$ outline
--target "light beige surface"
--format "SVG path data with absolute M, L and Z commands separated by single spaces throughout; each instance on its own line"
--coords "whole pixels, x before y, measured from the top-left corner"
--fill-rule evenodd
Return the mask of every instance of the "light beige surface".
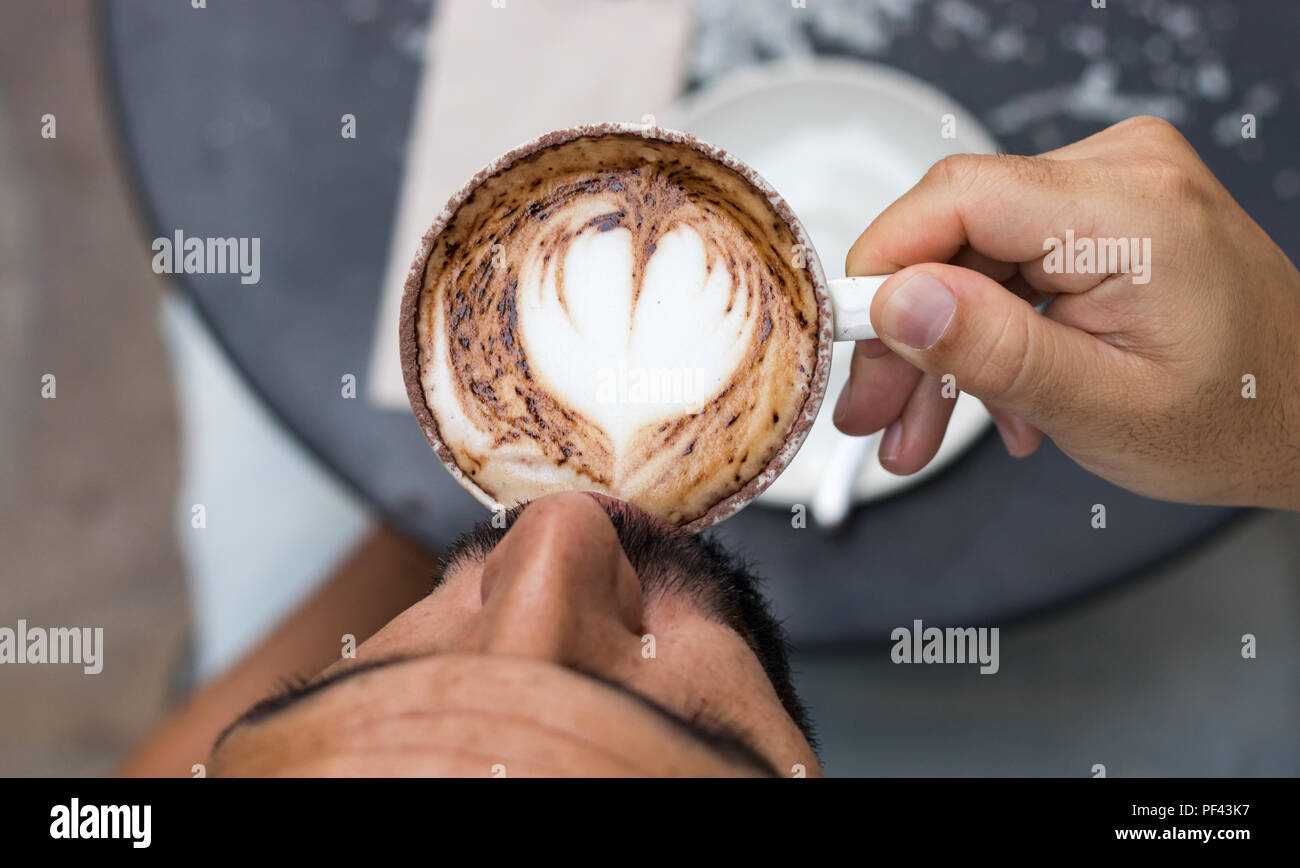
M 58 3 L 6 3 L 0 28 L 0 367 L 0 626 L 88 626 L 104 628 L 105 666 L 100 675 L 88 676 L 76 665 L 5 665 L 0 670 L 0 775 L 79 775 L 104 773 L 159 714 L 188 626 L 182 569 L 173 539 L 171 509 L 177 474 L 176 419 L 164 353 L 157 330 L 157 304 L 163 285 L 147 265 L 148 246 L 119 165 L 101 90 L 90 2 Z M 39 397 L 43 373 L 57 375 L 57 398 Z M 56 115 L 57 139 L 40 137 L 41 115 Z
M 593 4 L 584 0 L 549 0 L 545 3 L 508 3 L 501 9 L 481 0 L 446 0 L 438 5 L 436 24 L 430 29 L 426 68 L 418 92 L 404 179 L 386 273 L 369 380 L 368 398 L 379 406 L 401 409 L 408 407 L 398 354 L 397 325 L 402 286 L 420 240 L 452 194 L 492 159 L 545 132 L 579 124 L 610 121 L 637 122 L 664 109 L 678 93 L 691 18 L 685 0 L 623 0 Z M 532 63 L 544 44 L 546 64 Z

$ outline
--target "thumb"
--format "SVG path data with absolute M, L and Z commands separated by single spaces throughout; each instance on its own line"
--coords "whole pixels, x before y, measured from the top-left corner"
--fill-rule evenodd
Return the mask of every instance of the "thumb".
M 905 268 L 883 284 L 872 303 L 871 320 L 879 336 L 890 349 L 920 369 L 935 376 L 954 375 L 957 388 L 1019 416 L 1047 432 L 1074 421 L 1084 421 L 1101 409 L 1107 383 L 1114 380 L 1114 354 L 1119 351 L 1089 334 L 1039 314 L 1032 305 L 982 273 L 947 264 L 927 264 Z

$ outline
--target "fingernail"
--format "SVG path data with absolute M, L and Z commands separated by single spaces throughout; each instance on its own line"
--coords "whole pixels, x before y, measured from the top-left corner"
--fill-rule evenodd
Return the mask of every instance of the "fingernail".
M 887 427 L 882 437 L 878 450 L 878 457 L 885 461 L 892 461 L 897 457 L 901 449 L 902 441 L 902 426 L 901 419 L 897 419 Z
M 850 378 L 845 384 L 841 391 L 833 411 L 832 420 L 836 425 L 840 424 L 843 420 L 847 413 L 850 401 L 849 394 L 852 388 L 852 379 Z
M 951 291 L 941 282 L 925 272 L 917 272 L 891 294 L 881 314 L 883 331 L 893 338 L 915 349 L 925 349 L 934 345 L 946 331 L 955 311 L 956 301 Z

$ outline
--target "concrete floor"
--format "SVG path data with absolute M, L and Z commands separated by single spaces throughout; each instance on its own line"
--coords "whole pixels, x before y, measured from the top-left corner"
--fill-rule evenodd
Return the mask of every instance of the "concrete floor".
M 107 664 L 100 675 L 85 676 L 77 666 L 0 666 L 0 775 L 102 774 L 157 716 L 187 630 L 187 604 L 171 519 L 178 464 L 176 413 L 156 313 L 163 284 L 148 267 L 149 246 L 123 178 L 98 81 L 97 54 L 90 29 L 90 3 L 4 2 L 0 19 L 0 386 L 0 625 L 102 626 Z M 41 376 L 56 375 L 57 398 L 41 399 Z M 41 117 L 55 114 L 57 138 L 41 138 Z
M 1300 776 L 1300 514 L 1262 513 L 1247 517 L 1184 556 L 1119 589 L 1045 617 L 1001 628 L 998 674 L 981 677 L 974 667 L 892 664 L 887 646 L 796 656 L 799 685 L 821 728 L 827 773 L 834 775 L 937 776 L 1092 776 L 1094 764 L 1105 765 L 1107 776 Z M 1243 633 L 1256 636 L 1257 658 L 1247 661 L 1241 654 Z

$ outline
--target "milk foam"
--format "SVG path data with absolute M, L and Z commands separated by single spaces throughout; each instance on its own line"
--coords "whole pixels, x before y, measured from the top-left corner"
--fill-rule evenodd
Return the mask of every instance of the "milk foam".
M 517 299 L 520 331 L 532 372 L 554 396 L 595 423 L 610 439 L 616 462 L 637 458 L 629 452 L 635 434 L 646 425 L 697 412 L 723 389 L 735 371 L 754 328 L 744 286 L 732 304 L 734 287 L 730 273 L 713 261 L 695 229 L 683 224 L 662 237 L 648 260 L 639 290 L 633 284 L 634 267 L 633 236 L 627 229 L 583 233 L 574 240 L 563 260 L 562 288 L 559 262 L 540 263 L 534 257 L 521 268 Z M 656 379 L 661 383 L 674 374 L 684 386 L 680 394 L 651 387 Z M 573 207 L 584 214 L 607 208 L 607 203 L 585 199 Z M 620 378 L 644 381 L 644 388 L 608 388 Z

